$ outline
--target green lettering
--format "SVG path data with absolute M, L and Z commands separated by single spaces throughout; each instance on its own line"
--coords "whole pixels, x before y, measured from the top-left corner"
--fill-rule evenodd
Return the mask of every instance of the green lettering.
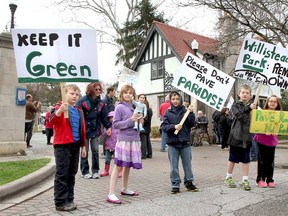
M 26 68 L 29 73 L 33 76 L 40 76 L 44 74 L 45 72 L 45 67 L 42 65 L 37 65 L 31 68 L 31 63 L 33 58 L 38 56 L 38 57 L 42 55 L 42 53 L 37 51 L 34 51 L 32 52 L 27 56 L 26 61 Z
M 85 65 L 81 66 L 80 67 L 80 72 L 81 76 L 84 76 L 85 75 L 84 71 L 85 73 L 85 69 L 88 73 L 88 77 L 91 77 L 91 68 L 90 70 L 89 66 Z

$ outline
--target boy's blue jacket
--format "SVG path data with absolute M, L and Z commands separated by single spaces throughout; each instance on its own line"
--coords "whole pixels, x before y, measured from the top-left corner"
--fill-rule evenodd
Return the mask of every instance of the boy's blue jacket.
M 177 146 L 190 145 L 190 132 L 192 127 L 195 126 L 195 114 L 192 112 L 190 112 L 187 118 L 184 123 L 182 128 L 178 133 L 177 135 L 174 134 L 175 130 L 175 125 L 179 124 L 187 110 L 183 104 L 181 99 L 181 104 L 177 107 L 175 107 L 170 101 L 170 108 L 165 112 L 161 126 L 160 126 L 162 130 L 164 130 L 168 135 L 168 139 L 167 144 Z
M 227 143 L 233 146 L 245 148 L 250 148 L 251 146 L 250 142 L 251 140 L 251 133 L 249 132 L 250 120 L 250 113 L 252 109 L 250 107 L 252 101 L 251 101 L 246 104 L 245 104 L 241 101 L 236 101 L 238 102 L 234 102 L 231 108 L 231 112 L 233 117 L 233 121 L 231 126 L 231 130 Z

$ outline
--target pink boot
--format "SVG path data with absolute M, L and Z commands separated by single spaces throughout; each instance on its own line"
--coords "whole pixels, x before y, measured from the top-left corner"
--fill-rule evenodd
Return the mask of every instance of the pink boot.
M 110 164 L 105 164 L 105 168 L 102 174 L 100 174 L 100 177 L 109 176 L 109 174 Z

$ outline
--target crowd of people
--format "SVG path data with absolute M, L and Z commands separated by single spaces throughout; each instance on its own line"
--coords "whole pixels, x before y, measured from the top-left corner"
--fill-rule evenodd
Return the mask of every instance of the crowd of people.
M 85 95 L 80 98 L 80 90 L 77 85 L 71 84 L 65 86 L 66 101 L 59 101 L 55 107 L 48 107 L 45 122 L 46 128 L 47 144 L 51 145 L 51 137 L 54 136 L 53 146 L 55 154 L 56 168 L 54 188 L 54 195 L 55 207 L 57 211 L 73 211 L 78 207 L 74 202 L 74 195 L 75 177 L 80 163 L 81 176 L 85 179 L 96 179 L 103 177 L 110 176 L 110 186 L 106 201 L 113 204 L 122 204 L 115 191 L 119 177 L 122 181 L 120 195 L 125 196 L 138 196 L 139 192 L 129 189 L 128 181 L 131 168 L 142 169 L 142 159 L 151 159 L 153 154 L 150 137 L 153 112 L 145 94 L 136 94 L 135 89 L 130 85 L 124 85 L 121 90 L 117 102 L 115 98 L 115 88 L 111 87 L 107 89 L 106 95 L 101 100 L 101 95 L 104 91 L 100 82 L 95 82 L 87 85 Z M 231 189 L 236 187 L 233 175 L 235 164 L 242 162 L 242 186 L 244 190 L 250 190 L 249 177 L 249 164 L 251 160 L 251 149 L 253 141 L 257 151 L 256 155 L 258 166 L 256 183 L 261 187 L 276 187 L 273 178 L 275 147 L 278 142 L 276 134 L 249 134 L 250 114 L 251 110 L 256 108 L 257 104 L 253 101 L 251 89 L 248 85 L 242 85 L 238 91 L 239 100 L 232 105 L 231 110 L 225 107 L 220 111 L 215 111 L 212 116 L 217 143 L 221 145 L 221 149 L 229 149 L 229 156 L 227 166 L 227 172 L 224 184 Z M 160 129 L 162 140 L 160 152 L 165 152 L 168 148 L 168 158 L 170 165 L 170 172 L 171 194 L 180 193 L 181 178 L 179 172 L 179 158 L 181 158 L 184 172 L 184 185 L 188 191 L 197 192 L 198 188 L 193 184 L 194 178 L 192 167 L 192 146 L 202 146 L 202 133 L 207 133 L 208 120 L 204 112 L 199 110 L 196 118 L 192 106 L 184 103 L 178 91 L 173 91 L 165 97 L 165 103 L 160 105 L 159 112 L 161 124 Z M 41 108 L 41 102 L 33 103 L 31 94 L 27 96 L 25 130 L 27 147 L 31 147 L 30 143 L 33 125 L 33 115 Z M 263 109 L 276 110 L 282 110 L 280 100 L 274 95 L 267 99 Z M 102 141 L 105 160 L 103 171 L 100 175 L 99 152 L 99 145 Z M 89 165 L 88 153 L 91 149 L 91 165 Z M 63 115 L 68 111 L 68 119 Z M 112 169 L 111 162 L 114 158 L 114 164 Z

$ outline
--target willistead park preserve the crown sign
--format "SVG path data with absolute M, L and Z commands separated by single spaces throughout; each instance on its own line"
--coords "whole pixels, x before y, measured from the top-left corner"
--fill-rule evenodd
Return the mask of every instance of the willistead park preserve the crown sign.
M 13 44 L 15 53 L 18 78 L 18 82 L 22 83 L 33 82 L 89 82 L 98 81 L 97 43 L 96 42 L 96 31 L 92 29 L 12 29 Z
M 278 87 L 282 89 L 288 89 L 288 49 L 270 44 L 259 40 L 255 40 L 251 38 L 246 37 L 243 42 L 243 43 L 238 59 L 234 74 L 234 78 L 235 77 L 256 82 L 261 82 L 265 85 L 273 86 Z

